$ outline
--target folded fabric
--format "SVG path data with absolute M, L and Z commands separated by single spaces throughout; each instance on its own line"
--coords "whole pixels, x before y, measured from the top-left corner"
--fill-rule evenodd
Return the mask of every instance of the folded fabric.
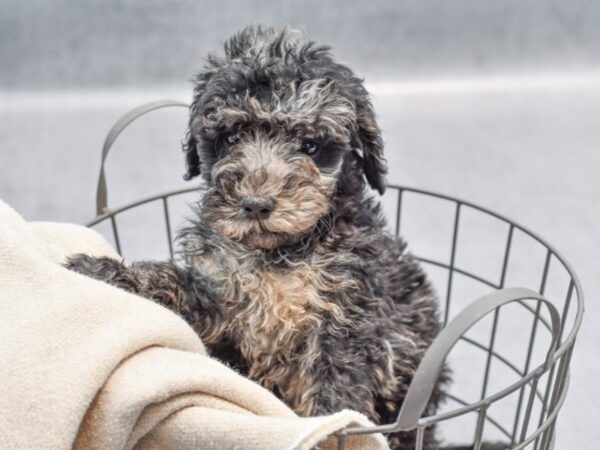
M 67 270 L 61 264 L 69 254 L 80 253 L 118 258 L 118 254 L 94 231 L 75 225 L 27 222 L 0 200 L 0 449 L 197 449 L 232 450 L 309 449 L 318 444 L 323 448 L 336 448 L 337 440 L 332 434 L 348 426 L 371 425 L 364 416 L 352 411 L 344 411 L 328 416 L 301 419 L 268 391 L 208 356 L 202 343 L 190 327 L 179 317 L 157 304 Z M 382 435 L 373 434 L 348 438 L 346 449 L 366 450 L 389 448 Z

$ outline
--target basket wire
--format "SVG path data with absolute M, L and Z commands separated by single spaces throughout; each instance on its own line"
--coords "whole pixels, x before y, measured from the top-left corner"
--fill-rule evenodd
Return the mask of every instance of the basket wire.
M 451 204 L 453 211 L 450 253 L 446 261 L 415 255 L 425 266 L 446 270 L 445 295 L 442 299 L 444 328 L 432 347 L 440 340 L 449 340 L 453 337 L 445 333 L 453 326 L 459 330 L 455 338 L 485 353 L 485 362 L 478 401 L 469 401 L 450 392 L 446 396 L 459 407 L 431 416 L 421 416 L 436 378 L 434 375 L 428 390 L 417 371 L 397 420 L 393 424 L 348 429 L 338 434 L 338 449 L 344 449 L 347 438 L 352 435 L 378 432 L 387 433 L 402 430 L 416 429 L 416 450 L 422 450 L 424 432 L 427 427 L 472 413 L 478 414 L 472 443 L 475 450 L 481 449 L 486 426 L 493 426 L 513 450 L 527 449 L 546 450 L 554 448 L 556 419 L 566 396 L 569 379 L 569 363 L 583 315 L 583 293 L 577 275 L 569 264 L 553 246 L 533 232 L 511 220 L 490 210 L 450 196 L 406 186 L 388 185 L 388 190 L 397 194 L 393 232 L 397 237 L 401 235 L 404 216 L 404 198 L 409 194 L 418 198 L 432 198 Z M 112 209 L 108 208 L 104 165 L 110 149 L 118 135 L 132 122 L 140 116 L 154 110 L 171 106 L 186 106 L 180 102 L 159 101 L 136 108 L 117 122 L 107 137 L 102 154 L 102 165 L 98 186 L 96 215 L 87 225 L 92 228 L 108 222 L 117 251 L 122 254 L 118 218 L 121 213 L 151 203 L 160 203 L 165 227 L 169 259 L 175 260 L 173 228 L 170 216 L 170 201 L 175 197 L 194 192 L 202 193 L 203 188 L 198 186 L 161 193 Z M 495 281 L 457 265 L 462 216 L 466 209 L 505 224 L 507 228 L 498 277 Z M 507 274 L 516 231 L 530 237 L 545 253 L 541 277 L 538 286 L 531 290 L 506 289 Z M 532 317 L 525 359 L 520 367 L 496 349 L 502 306 L 509 303 L 517 304 Z M 460 313 L 451 320 L 450 313 L 453 300 L 454 285 L 459 274 L 489 289 L 496 300 L 495 306 L 490 310 L 492 320 L 489 336 L 483 341 L 465 335 L 468 328 L 488 313 L 482 309 L 487 297 L 478 299 L 468 307 L 475 311 L 469 319 Z M 560 313 L 553 304 L 561 304 L 557 299 L 552 302 L 544 298 L 552 266 L 561 269 L 568 277 L 568 286 Z M 490 378 L 493 364 L 500 364 L 520 378 L 505 389 L 490 392 Z M 518 395 L 513 419 L 508 423 L 492 416 L 489 411 L 493 405 L 512 394 Z M 534 346 L 541 330 L 546 330 L 551 340 L 546 359 L 542 364 L 533 367 Z M 431 355 L 433 371 L 439 371 L 446 354 Z M 573 304 L 576 308 L 570 329 L 565 337 L 567 322 Z M 417 407 L 405 406 L 412 391 Z M 543 314 L 542 305 L 547 305 L 551 317 L 549 321 Z M 543 377 L 547 378 L 544 386 L 539 382 Z M 527 300 L 538 300 L 533 306 Z M 535 405 L 539 411 L 534 418 Z M 412 414 L 414 419 L 405 419 Z

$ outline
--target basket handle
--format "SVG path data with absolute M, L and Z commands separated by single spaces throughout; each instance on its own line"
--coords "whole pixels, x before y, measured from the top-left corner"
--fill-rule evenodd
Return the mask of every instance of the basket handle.
M 552 339 L 547 354 L 543 370 L 548 370 L 552 364 L 561 326 L 559 313 L 552 303 L 536 292 L 525 288 L 506 288 L 487 295 L 480 298 L 462 310 L 438 335 L 425 354 L 415 374 L 405 397 L 394 428 L 401 430 L 407 430 L 414 429 L 425 409 L 448 354 L 457 342 L 473 325 L 490 312 L 501 306 L 512 302 L 530 299 L 537 300 L 545 305 L 550 313 L 552 333 Z
M 112 146 L 118 137 L 125 128 L 140 117 L 150 112 L 167 107 L 183 107 L 190 108 L 187 103 L 175 100 L 159 100 L 154 102 L 146 103 L 131 110 L 118 119 L 111 128 L 104 141 L 102 149 L 100 172 L 97 185 L 96 204 L 96 215 L 102 215 L 108 211 L 107 200 L 107 187 L 105 175 L 105 162 Z

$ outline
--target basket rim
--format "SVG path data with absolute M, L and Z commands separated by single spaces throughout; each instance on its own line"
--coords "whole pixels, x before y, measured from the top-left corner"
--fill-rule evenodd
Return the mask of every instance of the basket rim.
M 573 347 L 582 322 L 585 308 L 583 291 L 579 277 L 569 262 L 560 254 L 556 248 L 545 239 L 521 224 L 501 214 L 466 200 L 437 192 L 404 185 L 392 184 L 387 184 L 387 188 L 397 190 L 399 197 L 404 192 L 419 194 L 452 202 L 458 206 L 464 206 L 481 212 L 499 220 L 527 235 L 546 248 L 548 255 L 553 255 L 567 272 L 571 279 L 572 286 L 577 296 L 577 311 L 570 330 L 567 336 L 562 335 L 562 341 L 554 351 L 553 360 L 554 364 L 562 356 Z M 530 368 L 528 372 L 522 374 L 518 380 L 502 390 L 489 394 L 479 401 L 463 405 L 446 412 L 422 417 L 419 421 L 419 427 L 425 427 L 432 423 L 436 423 L 477 410 L 482 407 L 501 399 L 523 387 L 543 369 L 543 364 L 537 367 Z M 86 226 L 91 227 L 109 219 L 114 220 L 114 216 L 120 213 L 150 202 L 162 200 L 166 202 L 168 198 L 196 191 L 205 191 L 206 187 L 202 185 L 172 190 L 145 197 L 140 199 L 112 209 L 108 209 L 87 222 Z M 569 373 L 568 369 L 565 378 L 565 387 L 558 400 L 558 408 L 553 412 L 557 414 L 565 398 L 569 383 Z M 369 427 L 370 432 L 385 431 L 387 424 L 373 427 Z M 535 432 L 536 436 L 544 430 L 552 418 L 548 417 L 546 421 Z M 366 431 L 361 429 L 355 429 L 359 433 Z M 451 267 L 441 264 L 445 267 Z

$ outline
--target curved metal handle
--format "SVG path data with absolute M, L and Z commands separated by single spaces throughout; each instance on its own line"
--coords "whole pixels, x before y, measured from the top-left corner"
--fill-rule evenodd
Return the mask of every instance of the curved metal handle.
M 503 305 L 516 301 L 531 299 L 543 302 L 549 310 L 552 329 L 552 340 L 546 358 L 544 369 L 548 370 L 552 364 L 561 326 L 559 313 L 552 303 L 536 292 L 525 288 L 507 288 L 482 297 L 465 308 L 441 331 L 427 351 L 417 370 L 405 397 L 396 422 L 393 427 L 400 430 L 410 430 L 415 428 L 426 407 L 447 356 L 456 343 L 473 325 L 490 312 Z
M 96 203 L 96 214 L 100 215 L 104 213 L 108 210 L 107 203 L 107 188 L 105 176 L 105 162 L 112 146 L 117 138 L 125 128 L 140 117 L 150 112 L 167 107 L 183 107 L 190 108 L 187 103 L 175 100 L 160 100 L 144 104 L 131 110 L 118 119 L 112 127 L 106 137 L 103 146 L 102 151 L 100 172 L 97 186 Z

